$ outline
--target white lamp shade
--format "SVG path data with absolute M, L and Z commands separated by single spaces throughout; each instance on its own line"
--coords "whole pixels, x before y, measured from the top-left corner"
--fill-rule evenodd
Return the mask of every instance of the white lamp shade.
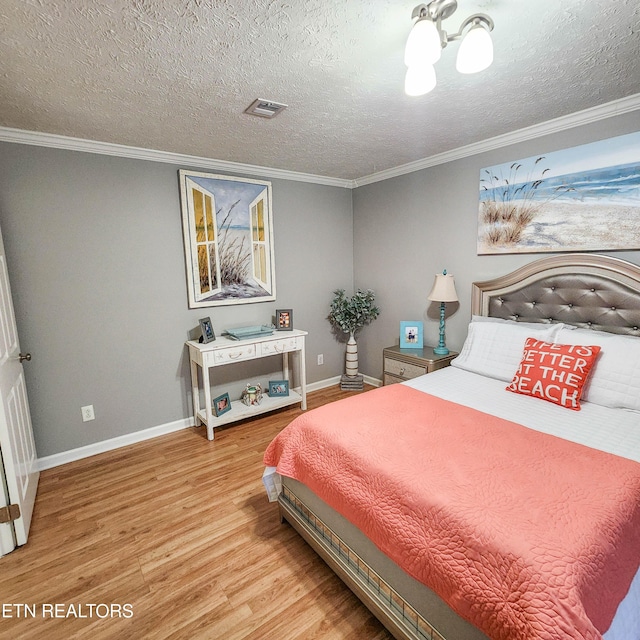
M 477 23 L 467 33 L 460 44 L 457 56 L 456 64 L 456 68 L 460 73 L 467 74 L 475 73 L 483 70 L 489 67 L 493 61 L 493 45 L 490 33 L 481 23 Z
M 435 68 L 431 64 L 422 64 L 408 67 L 405 79 L 405 93 L 410 96 L 418 96 L 426 94 L 435 88 L 437 82 L 436 77 Z
M 430 19 L 422 18 L 415 23 L 408 37 L 405 49 L 405 65 L 410 68 L 418 64 L 433 64 L 438 61 L 441 55 L 442 47 L 440 40 L 440 36 L 434 23 Z
M 450 274 L 436 274 L 432 289 L 428 296 L 428 300 L 440 302 L 453 302 L 458 301 L 457 293 L 455 287 L 454 277 Z

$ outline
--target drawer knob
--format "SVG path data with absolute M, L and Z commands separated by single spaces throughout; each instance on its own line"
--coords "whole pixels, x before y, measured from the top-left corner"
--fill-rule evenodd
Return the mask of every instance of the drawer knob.
M 405 369 L 406 368 L 402 367 L 399 372 L 401 374 L 399 375 L 404 375 L 405 371 Z

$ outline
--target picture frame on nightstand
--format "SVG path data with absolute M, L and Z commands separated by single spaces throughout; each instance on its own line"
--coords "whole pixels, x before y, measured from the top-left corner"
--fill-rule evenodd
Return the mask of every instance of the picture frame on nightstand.
M 400 321 L 400 339 L 399 346 L 403 349 L 410 349 L 423 348 L 424 344 L 423 339 L 423 322 L 419 321 Z

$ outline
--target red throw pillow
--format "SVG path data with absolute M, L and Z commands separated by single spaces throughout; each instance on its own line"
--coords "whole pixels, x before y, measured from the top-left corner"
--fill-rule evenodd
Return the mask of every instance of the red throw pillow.
M 580 399 L 583 387 L 594 364 L 600 350 L 600 346 L 584 346 L 547 343 L 530 337 L 526 339 L 523 356 L 518 369 L 512 381 L 506 388 L 507 390 L 540 398 L 573 410 L 580 410 Z

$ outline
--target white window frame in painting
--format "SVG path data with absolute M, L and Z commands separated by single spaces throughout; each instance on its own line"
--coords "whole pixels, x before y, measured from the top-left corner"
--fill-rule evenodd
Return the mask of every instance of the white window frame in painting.
M 265 192 L 254 200 L 249 206 L 250 216 L 252 247 L 251 253 L 252 261 L 252 275 L 255 280 L 267 289 L 271 289 L 271 255 L 268 249 L 268 240 L 271 236 L 269 225 L 268 204 Z M 256 239 L 255 234 L 255 230 L 259 229 L 257 220 L 259 204 L 262 203 L 262 209 L 263 239 Z M 260 253 L 262 252 L 264 256 L 264 273 L 260 264 Z M 260 273 L 257 272 L 257 267 L 260 268 Z M 261 275 L 265 276 L 263 279 Z
M 221 290 L 220 257 L 218 243 L 218 230 L 216 219 L 215 195 L 188 178 L 185 181 L 189 206 L 189 210 L 192 214 L 196 211 L 193 196 L 194 191 L 201 193 L 204 200 L 208 196 L 211 200 L 211 207 L 213 231 L 213 241 L 207 237 L 207 230 L 209 223 L 207 219 L 207 208 L 203 207 L 205 241 L 198 241 L 194 215 L 189 215 L 189 227 L 190 237 L 196 250 L 193 254 L 191 262 L 192 276 L 189 282 L 193 284 L 193 298 L 198 302 Z M 214 276 L 217 286 L 211 286 L 204 294 L 201 289 L 195 290 L 195 284 L 200 280 L 195 278 L 195 274 L 199 274 L 200 270 L 199 261 L 199 248 L 203 248 L 206 252 L 206 258 L 209 282 L 214 283 Z M 211 264 L 211 255 L 212 247 L 215 254 L 215 273 L 212 273 Z

